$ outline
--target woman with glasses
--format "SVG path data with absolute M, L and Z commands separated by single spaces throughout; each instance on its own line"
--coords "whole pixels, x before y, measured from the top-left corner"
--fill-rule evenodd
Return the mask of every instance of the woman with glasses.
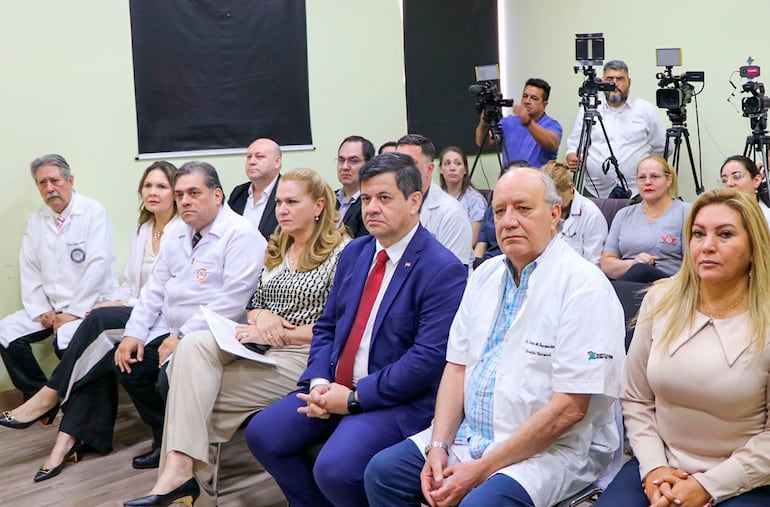
M 606 240 L 600 263 L 600 267 L 609 278 L 617 280 L 650 283 L 659 279 L 669 277 L 679 270 L 683 259 L 682 228 L 690 205 L 674 198 L 675 192 L 675 175 L 672 168 L 664 158 L 657 156 L 648 156 L 641 160 L 637 169 L 637 181 L 641 198 L 641 203 L 629 206 L 619 211 L 613 220 Z
M 720 182 L 723 187 L 733 188 L 751 195 L 755 195 L 758 201 L 766 221 L 770 224 L 770 207 L 768 207 L 768 198 L 766 185 L 762 185 L 763 181 L 763 175 L 753 161 L 747 157 L 740 155 L 734 155 L 726 159 L 720 170 Z

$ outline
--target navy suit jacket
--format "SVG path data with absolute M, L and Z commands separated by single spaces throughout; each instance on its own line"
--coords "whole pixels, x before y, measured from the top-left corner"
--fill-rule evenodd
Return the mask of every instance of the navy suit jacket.
M 402 256 L 385 293 L 375 320 L 369 354 L 369 375 L 359 380 L 357 386 L 359 400 L 364 412 L 384 409 L 391 410 L 403 434 L 410 435 L 428 427 L 433 414 L 438 386 L 445 364 L 446 346 L 451 323 L 458 308 L 467 280 L 467 268 L 419 224 L 417 230 Z M 375 237 L 364 236 L 349 243 L 340 256 L 333 285 L 322 314 L 315 324 L 307 369 L 300 378 L 300 384 L 307 383 L 313 378 L 325 378 L 333 382 L 339 357 L 349 334 L 375 253 Z
M 280 174 L 269 196 L 262 215 L 258 229 L 263 236 L 268 240 L 270 236 L 274 231 L 278 224 L 275 212 L 275 196 L 280 178 Z M 232 210 L 241 215 L 243 214 L 248 196 L 250 181 L 233 188 L 228 200 L 228 204 Z

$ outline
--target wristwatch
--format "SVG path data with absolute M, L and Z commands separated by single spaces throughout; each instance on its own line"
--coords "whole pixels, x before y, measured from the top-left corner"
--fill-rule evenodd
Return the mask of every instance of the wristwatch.
M 439 441 L 432 441 L 431 443 L 426 446 L 424 450 L 424 454 L 427 456 L 429 453 L 431 449 L 438 447 L 443 449 L 447 454 L 448 456 L 449 452 L 449 445 L 446 443 Z
M 347 407 L 349 414 L 358 414 L 363 411 L 361 406 L 359 402 L 355 397 L 355 391 L 351 391 L 348 396 Z

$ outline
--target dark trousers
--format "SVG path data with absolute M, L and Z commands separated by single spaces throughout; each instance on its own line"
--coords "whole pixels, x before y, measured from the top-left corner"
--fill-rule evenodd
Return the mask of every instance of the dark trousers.
M 123 373 L 115 365 L 113 367 L 118 379 L 130 396 L 142 420 L 151 427 L 153 434 L 154 446 L 161 446 L 165 407 L 165 401 L 158 388 L 161 370 L 158 365 L 159 361 L 158 349 L 168 334 L 164 334 L 147 343 L 144 348 L 144 357 L 142 361 L 133 364 L 131 373 Z
M 638 461 L 634 458 L 626 463 L 594 505 L 594 507 L 615 507 L 619 506 L 630 507 L 648 507 L 650 503 L 642 488 Z M 770 505 L 770 486 L 763 486 L 747 492 L 719 503 L 719 507 L 757 507 Z
M 648 284 L 660 279 L 669 277 L 669 275 L 658 268 L 649 264 L 637 263 L 630 267 L 625 274 L 618 278 L 618 281 L 644 283 Z
M 117 384 L 113 369 L 114 359 L 114 346 L 80 378 L 74 383 L 68 399 L 62 408 L 63 416 L 60 425 L 60 430 L 87 444 L 99 452 L 108 454 L 112 449 L 113 434 L 118 405 Z M 75 366 L 90 346 L 106 330 L 124 328 L 131 314 L 131 308 L 121 307 L 104 307 L 92 311 L 81 323 L 46 386 L 56 389 L 61 399 L 66 396 Z
M 364 507 L 368 505 L 363 481 L 364 471 L 369 461 L 377 452 L 404 439 L 392 411 L 385 409 L 344 416 L 333 416 L 326 420 L 311 418 L 297 412 L 297 408 L 306 404 L 299 400 L 294 392 L 257 413 L 250 422 L 246 431 L 246 440 L 252 453 L 277 482 L 292 507 Z M 314 463 L 306 452 L 307 448 L 326 439 Z
M 46 384 L 47 378 L 36 359 L 32 351 L 31 344 L 47 339 L 52 333 L 51 329 L 45 329 L 21 337 L 10 343 L 7 348 L 0 346 L 0 354 L 13 384 L 23 395 L 26 401 Z M 60 352 L 54 343 L 54 352 L 60 357 Z
M 371 459 L 365 471 L 365 485 L 370 507 L 418 507 L 425 502 L 421 490 L 420 473 L 425 463 L 425 456 L 412 441 L 406 440 L 380 452 Z M 459 507 L 533 507 L 534 505 L 529 495 L 520 484 L 510 477 L 500 473 L 495 473 L 478 486 L 470 491 L 459 503 Z

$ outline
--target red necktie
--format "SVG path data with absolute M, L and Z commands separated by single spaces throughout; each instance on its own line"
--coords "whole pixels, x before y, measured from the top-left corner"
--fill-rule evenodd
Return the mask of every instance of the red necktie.
M 351 388 L 353 384 L 353 373 L 355 357 L 360 345 L 361 340 L 372 309 L 383 280 L 385 271 L 385 265 L 388 259 L 387 252 L 383 249 L 377 255 L 376 262 L 367 279 L 361 298 L 353 325 L 339 359 L 336 376 L 336 382 Z
M 60 215 L 56 217 L 56 226 L 57 230 L 61 230 L 64 224 L 65 220 L 66 219 L 62 216 Z

